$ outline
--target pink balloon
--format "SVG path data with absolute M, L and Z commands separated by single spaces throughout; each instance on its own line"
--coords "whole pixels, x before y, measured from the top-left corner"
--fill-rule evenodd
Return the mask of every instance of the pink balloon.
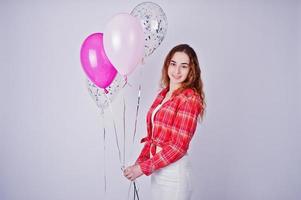
M 83 69 L 90 80 L 96 85 L 101 88 L 105 88 L 110 85 L 110 84 L 114 79 L 117 73 L 117 71 L 111 63 L 106 54 L 103 47 L 103 34 L 101 33 L 94 33 L 87 37 L 83 43 L 81 47 L 80 56 L 80 58 Z
M 107 24 L 104 33 L 104 48 L 106 53 L 108 57 L 119 73 L 123 75 L 127 75 L 131 73 L 137 66 L 141 61 L 144 55 L 144 32 L 139 20 L 131 15 L 126 13 L 122 13 L 114 16 Z

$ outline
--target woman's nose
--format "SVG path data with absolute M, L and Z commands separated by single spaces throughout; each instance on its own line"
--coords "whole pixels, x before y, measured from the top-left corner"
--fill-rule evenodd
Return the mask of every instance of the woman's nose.
M 179 74 L 181 69 L 178 65 L 176 68 L 176 73 Z

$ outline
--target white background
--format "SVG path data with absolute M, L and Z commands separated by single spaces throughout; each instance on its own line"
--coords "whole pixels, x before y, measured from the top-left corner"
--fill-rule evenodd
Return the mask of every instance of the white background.
M 199 125 L 189 151 L 193 166 L 194 200 L 297 200 L 301 198 L 300 117 L 301 55 L 301 3 L 297 0 L 244 0 L 238 1 L 208 0 L 192 1 L 168 0 L 154 1 L 162 7 L 168 17 L 168 31 L 165 39 L 156 51 L 146 59 L 144 66 L 138 66 L 128 79 L 132 86 L 120 91 L 112 104 L 112 113 L 108 108 L 102 118 L 96 105 L 89 95 L 85 83 L 86 77 L 80 65 L 79 54 L 81 44 L 88 35 L 95 32 L 103 32 L 106 24 L 115 13 L 130 12 L 140 1 L 95 1 L 20 1 L 1 0 L 0 5 L 0 95 L 0 200 L 83 200 L 104 199 L 106 194 L 107 199 L 127 199 L 129 183 L 122 175 L 115 140 L 112 122 L 115 118 L 121 151 L 123 152 L 123 98 L 126 106 L 126 163 L 130 164 L 134 161 L 142 147 L 138 140 L 146 135 L 145 122 L 145 115 L 158 90 L 161 69 L 165 55 L 174 46 L 180 43 L 187 43 L 195 49 L 199 57 L 208 105 L 204 121 Z M 143 176 L 138 180 L 140 199 L 149 200 L 150 177 Z M 139 82 L 142 86 L 136 140 L 134 144 L 130 141 L 133 134 Z M 106 126 L 106 149 L 104 154 L 103 126 Z M 107 178 L 107 192 L 104 193 L 104 173 Z

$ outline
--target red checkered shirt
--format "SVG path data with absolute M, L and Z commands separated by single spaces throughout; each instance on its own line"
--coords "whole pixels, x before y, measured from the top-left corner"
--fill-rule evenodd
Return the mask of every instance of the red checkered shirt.
M 189 147 L 189 144 L 193 136 L 196 129 L 198 117 L 202 109 L 200 96 L 192 89 L 186 89 L 182 91 L 176 90 L 170 99 L 163 104 L 154 117 L 153 127 L 151 121 L 151 115 L 154 110 L 163 100 L 169 89 L 165 88 L 159 93 L 148 112 L 146 117 L 147 127 L 147 136 L 141 140 L 141 143 L 146 142 L 136 162 L 139 164 L 143 173 L 148 176 L 153 172 L 178 160 L 185 155 Z M 156 154 L 156 148 L 157 146 L 163 149 Z M 154 155 L 151 158 L 150 154 Z

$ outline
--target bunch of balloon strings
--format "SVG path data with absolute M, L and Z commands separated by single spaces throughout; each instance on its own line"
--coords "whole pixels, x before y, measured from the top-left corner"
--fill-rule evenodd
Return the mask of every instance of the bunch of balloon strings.
M 117 131 L 116 125 L 116 121 L 115 121 L 112 107 L 109 99 L 107 100 L 108 104 L 112 117 L 112 118 L 114 129 L 115 140 L 118 152 L 118 155 L 120 166 L 122 173 L 125 167 L 125 157 L 126 153 L 125 149 L 125 141 L 126 133 L 125 135 L 126 129 L 126 114 L 125 116 L 126 110 L 126 105 L 124 97 L 123 98 L 123 147 L 123 158 L 122 160 L 118 136 Z M 134 129 L 133 134 L 132 142 L 134 145 L 137 129 L 137 124 L 139 111 L 141 94 L 141 84 L 139 84 L 137 99 L 137 100 Z M 133 183 L 134 196 L 134 200 L 135 200 L 137 196 L 137 200 L 139 200 L 138 188 L 136 182 L 137 181 L 130 182 L 130 184 L 128 192 L 128 199 L 130 195 L 130 190 L 132 186 L 132 183 Z M 105 194 L 104 196 L 106 197 L 107 186 L 106 167 L 106 162 L 104 161 L 104 190 Z M 104 152 L 104 160 L 107 160 L 106 159 L 105 154 L 106 156 L 106 130 L 104 126 L 103 128 L 103 132 Z M 104 117 L 103 113 L 103 109 L 100 109 L 102 118 Z M 127 85 L 132 86 L 127 82 L 123 87 Z M 106 97 L 108 98 L 107 91 L 106 93 Z

